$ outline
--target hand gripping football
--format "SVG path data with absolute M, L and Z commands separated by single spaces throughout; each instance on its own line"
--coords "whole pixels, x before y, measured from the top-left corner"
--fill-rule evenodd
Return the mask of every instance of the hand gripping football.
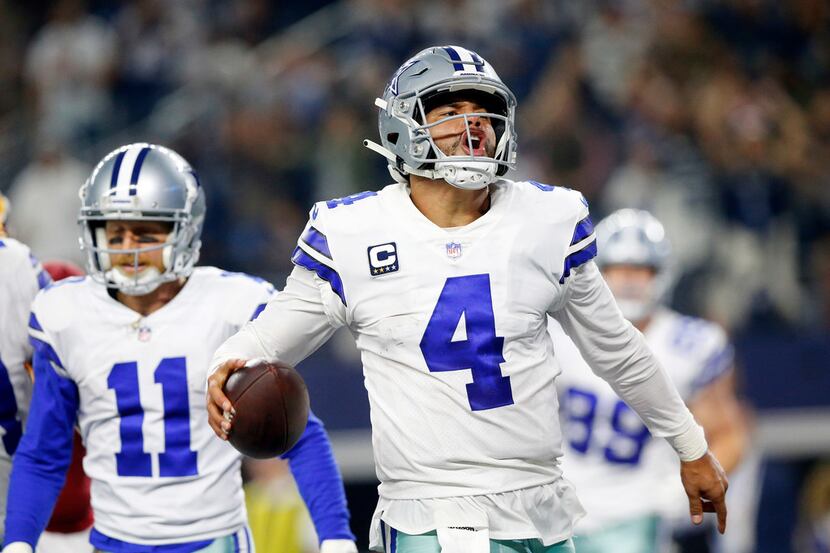
M 224 392 L 236 410 L 228 442 L 245 455 L 255 458 L 271 458 L 281 455 L 293 447 L 301 437 L 307 425 L 309 409 L 309 397 L 305 383 L 297 371 L 287 364 L 276 362 L 256 361 L 231 373 L 224 386 Z

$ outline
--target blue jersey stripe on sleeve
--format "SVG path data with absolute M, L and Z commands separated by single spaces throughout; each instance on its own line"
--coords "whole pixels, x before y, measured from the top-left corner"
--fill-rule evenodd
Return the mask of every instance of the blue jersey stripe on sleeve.
M 301 237 L 302 241 L 319 253 L 330 259 L 333 259 L 328 244 L 326 236 L 321 232 L 312 226 L 309 226 L 304 232 Z
M 594 226 L 589 216 L 577 223 L 572 239 L 571 244 L 572 245 L 576 244 L 591 235 L 594 231 Z
M 29 335 L 29 341 L 36 350 L 40 351 L 45 358 L 51 361 L 60 368 L 66 370 L 62 362 L 53 347 L 49 343 Z
M 331 285 L 332 289 L 340 298 L 344 305 L 346 305 L 346 301 L 342 281 L 338 273 L 333 269 L 319 262 L 297 247 L 295 249 L 291 259 L 294 264 L 305 268 L 314 272 L 321 278 L 327 281 Z
M 559 282 L 560 284 L 564 284 L 565 279 L 570 276 L 571 270 L 589 261 L 596 256 L 597 252 L 596 240 L 593 240 L 584 248 L 570 255 L 565 259 L 564 270 Z
M 37 280 L 39 289 L 42 289 L 49 285 L 52 281 L 50 276 L 45 270 L 41 270 L 37 276 Z
M 265 308 L 267 304 L 266 303 L 262 303 L 257 306 L 252 315 L 250 319 L 252 321 L 256 319 L 259 315 Z
M 32 313 L 34 312 L 30 313 L 29 322 L 29 327 L 35 330 L 39 331 L 43 331 L 43 329 L 34 313 Z
M 39 290 L 44 288 L 51 283 L 51 278 L 47 272 L 42 268 L 37 275 L 37 279 Z M 32 268 L 38 268 L 39 262 L 35 256 L 30 253 L 29 258 Z

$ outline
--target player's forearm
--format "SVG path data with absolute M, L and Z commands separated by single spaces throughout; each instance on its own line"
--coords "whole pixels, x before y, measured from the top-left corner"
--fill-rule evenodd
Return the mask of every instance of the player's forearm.
M 65 479 L 66 473 L 71 461 L 73 429 L 78 402 L 77 389 L 73 382 L 56 374 L 51 364 L 56 357 L 46 344 L 36 342 L 35 357 L 35 386 L 26 430 L 14 457 L 9 486 L 5 527 L 5 539 L 7 543 L 24 542 L 33 546 L 46 526 Z
M 5 524 L 5 543 L 23 542 L 34 547 L 40 535 L 44 531 L 63 484 L 69 462 L 63 465 L 62 460 L 52 459 L 47 463 L 31 455 L 30 451 L 22 448 L 15 454 L 9 485 L 8 500 Z
M 340 539 L 351 540 L 355 539 L 349 528 L 349 514 L 342 479 L 334 457 L 330 442 L 322 424 L 314 415 L 310 413 L 308 426 L 297 444 L 282 457 L 289 459 L 289 466 L 314 523 L 320 541 Z
M 683 461 L 695 460 L 704 455 L 708 447 L 703 429 L 695 420 L 669 377 L 648 348 L 642 335 L 631 327 L 629 340 L 632 353 L 629 358 L 631 376 L 622 371 L 607 380 L 620 398 L 634 410 L 647 426 L 653 436 L 666 438 Z
M 224 362 L 230 359 L 249 359 L 263 357 L 269 359 L 277 359 L 288 364 L 295 365 L 307 357 L 327 341 L 335 330 L 320 303 L 320 293 L 313 281 L 313 275 L 305 269 L 296 268 L 287 281 L 285 289 L 269 302 L 264 311 L 253 321 L 248 323 L 235 335 L 226 340 L 215 352 L 211 365 L 210 375 Z
M 681 460 L 686 461 L 698 459 L 704 455 L 708 448 L 703 429 L 695 420 L 664 371 L 661 369 L 654 372 L 650 377 L 635 384 L 612 385 L 616 393 L 635 411 L 655 437 L 664 437 L 677 452 Z

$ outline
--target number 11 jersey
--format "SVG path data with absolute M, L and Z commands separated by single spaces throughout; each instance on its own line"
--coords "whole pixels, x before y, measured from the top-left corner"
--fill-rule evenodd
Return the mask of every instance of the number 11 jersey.
M 83 468 L 92 480 L 91 496 L 95 517 L 95 531 L 123 542 L 152 545 L 200 541 L 231 534 L 244 526 L 246 519 L 240 471 L 240 454 L 224 441 L 217 439 L 208 425 L 205 405 L 205 381 L 209 360 L 215 348 L 263 309 L 273 291 L 272 285 L 255 278 L 210 267 L 198 267 L 181 290 L 167 305 L 144 318 L 111 297 L 104 286 L 85 276 L 62 280 L 41 292 L 35 300 L 29 330 L 35 349 L 36 377 L 50 381 L 51 405 L 66 412 L 67 426 L 76 420 L 87 451 Z M 47 430 L 39 440 L 47 451 L 66 439 L 66 432 Z

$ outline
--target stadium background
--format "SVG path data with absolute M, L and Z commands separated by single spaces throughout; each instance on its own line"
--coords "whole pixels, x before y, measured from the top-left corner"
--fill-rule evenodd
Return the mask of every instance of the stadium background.
M 452 42 L 475 50 L 489 60 L 518 97 L 519 169 L 514 175 L 579 189 L 590 200 L 594 221 L 620 206 L 648 208 L 664 222 L 673 244 L 680 276 L 671 303 L 681 311 L 714 319 L 727 327 L 737 346 L 739 391 L 753 415 L 753 443 L 762 467 L 751 487 L 758 498 L 757 517 L 747 512 L 754 552 L 827 551 L 830 534 L 830 369 L 830 3 L 823 0 L 692 0 L 682 1 L 632 0 L 362 0 L 275 2 L 264 0 L 0 1 L 0 189 L 11 197 L 11 233 L 29 244 L 41 259 L 81 260 L 76 247 L 77 190 L 96 159 L 123 142 L 150 141 L 172 146 L 192 162 L 206 188 L 209 208 L 201 263 L 262 275 L 281 287 L 290 268 L 289 256 L 312 202 L 383 186 L 390 181 L 382 159 L 361 147 L 361 138 L 376 136 L 375 99 L 398 64 L 425 45 Z M 363 544 L 375 495 L 365 393 L 351 336 L 341 332 L 325 350 L 303 365 L 315 409 L 330 429 L 347 480 L 355 532 Z

